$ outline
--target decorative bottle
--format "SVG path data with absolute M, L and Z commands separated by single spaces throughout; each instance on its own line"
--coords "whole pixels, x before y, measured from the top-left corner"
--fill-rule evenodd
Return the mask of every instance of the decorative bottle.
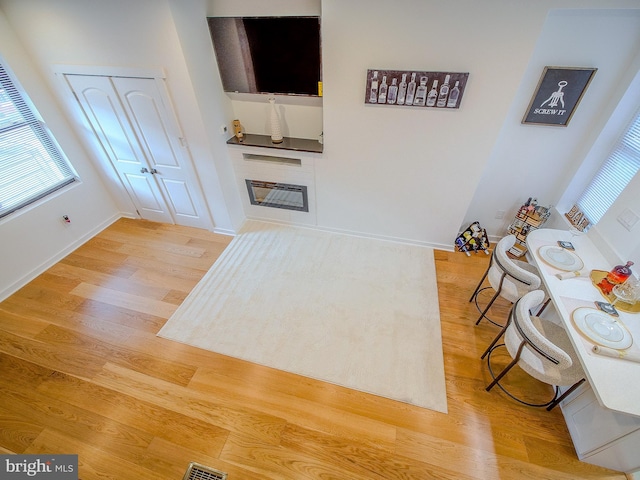
M 460 92 L 459 87 L 459 81 L 455 81 L 455 86 L 451 89 L 447 103 L 447 107 L 450 108 L 455 108 L 457 104 Z
M 371 81 L 370 94 L 369 103 L 377 103 L 378 93 L 378 71 L 374 71 L 373 76 Z
M 434 80 L 432 87 L 432 88 L 428 94 L 426 105 L 426 106 L 431 107 L 435 106 L 436 101 L 438 96 L 438 92 L 437 88 L 438 84 L 438 80 Z
M 379 90 L 378 103 L 383 104 L 387 102 L 387 91 L 388 93 L 387 77 L 383 75 L 381 86 L 380 84 Z
M 273 144 L 278 144 L 283 142 L 283 137 L 281 132 L 281 128 L 278 113 L 275 104 L 275 98 L 269 98 L 269 102 L 271 105 L 270 118 L 271 140 Z
M 416 87 L 416 83 L 415 78 L 416 78 L 416 74 L 414 71 L 411 76 L 411 79 L 408 85 L 405 103 L 407 104 L 405 105 L 411 105 L 413 104 Z
M 402 74 L 402 79 L 399 85 L 399 87 L 397 99 L 397 104 L 399 105 L 403 105 L 405 104 L 405 100 L 407 89 L 407 84 L 406 80 L 407 74 Z
M 428 77 L 421 77 L 419 86 L 417 87 L 414 101 L 412 105 L 420 106 L 424 106 L 426 101 L 427 89 L 427 83 Z
M 617 265 L 608 273 L 606 277 L 599 282 L 597 286 L 601 289 L 602 292 L 606 294 L 610 294 L 615 286 L 623 283 L 631 276 L 632 272 L 630 268 L 633 264 L 633 262 L 629 261 L 624 265 Z
M 438 98 L 436 105 L 438 107 L 445 107 L 446 105 L 450 87 L 449 86 L 450 75 L 446 75 L 444 82 L 440 88 L 440 90 Z
M 395 104 L 397 99 L 398 87 L 396 78 L 394 78 L 393 77 L 391 86 L 389 86 L 387 99 L 387 103 L 390 104 Z

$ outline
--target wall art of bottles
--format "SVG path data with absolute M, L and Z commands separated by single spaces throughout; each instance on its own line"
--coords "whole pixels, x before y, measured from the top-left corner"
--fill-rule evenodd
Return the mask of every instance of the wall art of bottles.
M 454 109 L 459 108 L 467 82 L 469 73 L 410 71 L 371 69 L 367 71 L 365 98 L 365 104 L 397 105 L 408 107 L 422 108 L 429 107 L 433 108 Z

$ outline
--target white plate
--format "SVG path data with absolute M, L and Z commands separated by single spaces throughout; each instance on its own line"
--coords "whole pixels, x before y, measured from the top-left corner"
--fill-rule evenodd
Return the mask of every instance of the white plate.
M 574 253 L 558 246 L 551 246 L 547 245 L 539 248 L 538 252 L 543 261 L 556 268 L 564 271 L 568 271 L 572 272 L 581 270 L 584 266 L 583 261 Z
M 633 342 L 633 338 L 629 332 L 619 320 L 594 308 L 582 307 L 573 311 L 572 316 L 574 323 L 580 332 L 589 339 L 599 345 L 621 350 L 629 348 Z

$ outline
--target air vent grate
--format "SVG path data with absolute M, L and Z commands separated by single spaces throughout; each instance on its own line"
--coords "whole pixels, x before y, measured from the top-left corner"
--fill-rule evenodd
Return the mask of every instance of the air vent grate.
M 182 480 L 227 480 L 227 473 L 222 472 L 206 466 L 193 462 L 191 462 Z

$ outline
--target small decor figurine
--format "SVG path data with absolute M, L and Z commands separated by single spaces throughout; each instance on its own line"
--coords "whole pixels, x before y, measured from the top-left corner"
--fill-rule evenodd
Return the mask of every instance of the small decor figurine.
M 234 121 L 233 119 L 233 125 L 234 135 L 240 143 L 241 142 L 242 142 L 244 138 L 244 136 L 243 131 L 242 133 L 243 128 L 239 120 L 235 119 Z
M 455 246 L 458 251 L 465 252 L 467 256 L 470 256 L 470 250 L 475 252 L 482 251 L 488 255 L 489 253 L 488 249 L 490 245 L 487 235 L 486 230 L 480 226 L 479 222 L 474 222 L 457 237 L 455 241 Z
M 281 131 L 280 123 L 278 115 L 275 104 L 275 98 L 269 98 L 269 102 L 271 105 L 270 120 L 271 136 L 271 140 L 273 144 L 278 144 L 283 142 L 283 137 Z

